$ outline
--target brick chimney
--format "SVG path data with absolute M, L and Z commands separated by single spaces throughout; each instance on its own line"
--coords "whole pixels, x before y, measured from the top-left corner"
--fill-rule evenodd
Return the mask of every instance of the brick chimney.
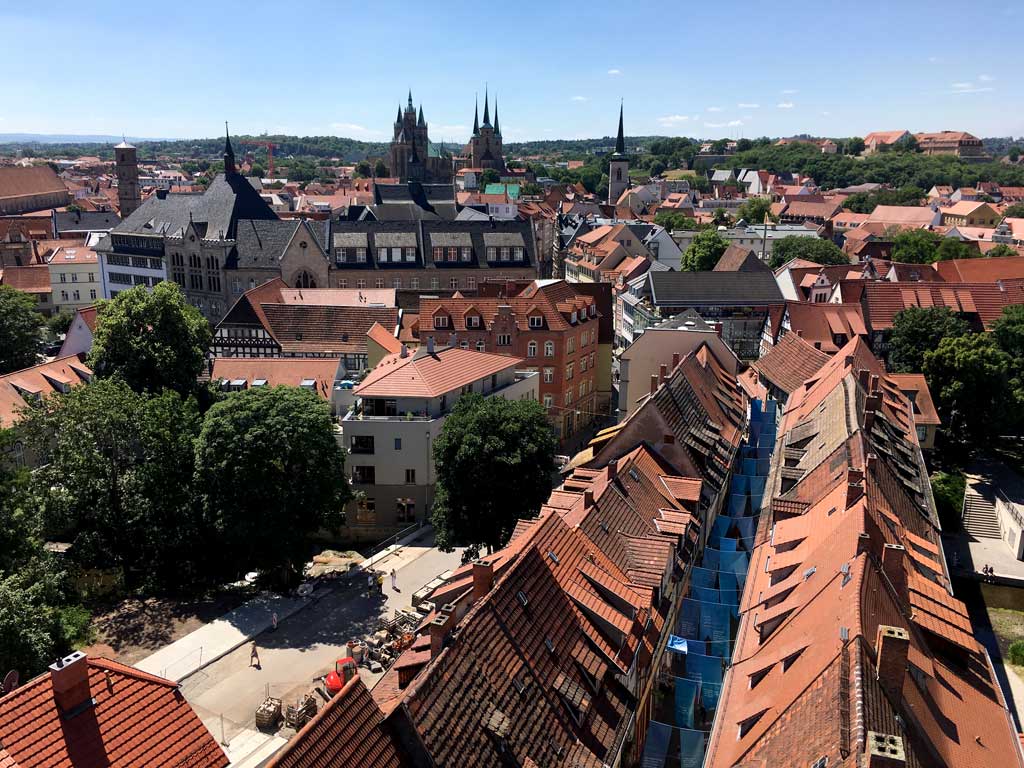
M 879 392 L 879 376 L 872 373 L 870 381 L 870 391 L 872 395 Z
M 440 654 L 444 647 L 444 642 L 451 629 L 455 622 L 455 613 L 454 606 L 447 605 L 441 608 L 434 619 L 430 622 L 429 626 L 431 658 L 435 658 Z
M 594 503 L 594 496 L 592 488 L 588 488 L 583 491 L 584 503 L 584 507 L 585 509 L 593 507 Z
M 870 380 L 870 370 L 862 368 L 857 371 L 859 385 L 867 392 L 869 388 Z
M 667 367 L 664 363 L 659 366 L 659 383 L 663 383 L 666 379 L 668 374 Z
M 906 675 L 909 644 L 909 634 L 904 628 L 886 625 L 878 625 L 876 648 L 877 658 L 877 680 L 889 696 L 891 702 L 895 704 L 901 701 L 903 685 Z
M 868 768 L 906 768 L 906 759 L 903 741 L 900 736 L 879 733 L 874 731 L 868 731 L 865 747 L 865 758 L 864 765 Z
M 650 394 L 654 394 L 658 388 L 659 384 L 658 375 L 652 374 L 650 378 Z
M 607 476 L 609 483 L 614 482 L 617 478 L 618 474 L 617 459 L 613 459 L 608 462 L 607 468 Z
M 678 366 L 681 359 L 680 353 L 674 352 L 672 355 L 672 370 L 675 370 Z
M 89 680 L 89 669 L 86 654 L 77 651 L 57 661 L 49 667 L 52 687 L 55 701 L 61 713 L 67 713 L 91 700 L 91 694 Z
M 474 562 L 472 566 L 473 588 L 472 598 L 474 603 L 489 592 L 493 585 L 494 579 L 493 563 Z
M 907 550 L 902 545 L 892 544 L 885 544 L 882 553 L 882 569 L 896 590 L 902 600 L 907 593 L 907 586 L 906 571 L 904 565 Z
M 851 472 L 848 478 L 847 489 L 847 493 L 845 505 L 847 509 L 857 502 L 864 494 L 863 482 L 859 479 L 855 479 Z

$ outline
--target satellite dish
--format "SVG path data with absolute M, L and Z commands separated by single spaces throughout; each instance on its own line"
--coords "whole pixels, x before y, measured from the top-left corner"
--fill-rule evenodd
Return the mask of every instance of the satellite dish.
M 8 672 L 3 681 L 2 687 L 0 687 L 0 695 L 4 695 L 14 690 L 19 685 L 19 674 L 17 670 L 12 670 Z

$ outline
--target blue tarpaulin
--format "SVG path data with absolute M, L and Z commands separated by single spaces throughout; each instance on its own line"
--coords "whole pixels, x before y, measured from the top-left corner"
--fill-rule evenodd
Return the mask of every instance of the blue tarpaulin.
M 691 583 L 695 586 L 709 587 L 714 588 L 717 584 L 717 571 L 702 567 L 696 566 L 691 568 Z
M 684 654 L 688 653 L 688 643 L 687 639 L 670 634 L 669 640 L 667 645 L 667 649 L 674 652 Z
M 706 751 L 707 733 L 699 730 L 680 731 L 680 768 L 702 768 Z
M 723 678 L 723 657 L 707 656 L 692 654 L 688 654 L 686 658 L 686 678 L 720 686 Z
M 652 721 L 649 725 L 647 733 L 643 755 L 641 759 L 641 768 L 664 768 L 673 729 L 668 725 Z
M 731 606 L 720 604 L 706 604 L 701 605 L 701 611 L 698 638 L 705 640 L 717 641 L 730 640 L 730 620 L 732 615 Z
M 694 728 L 694 712 L 697 700 L 701 693 L 701 683 L 698 681 L 674 677 L 675 698 L 674 715 L 676 727 Z M 714 694 L 716 703 L 718 694 Z

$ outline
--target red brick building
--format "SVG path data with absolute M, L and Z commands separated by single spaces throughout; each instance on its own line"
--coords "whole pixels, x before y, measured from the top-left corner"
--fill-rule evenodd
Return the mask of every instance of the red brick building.
M 420 305 L 420 340 L 433 337 L 437 345 L 451 345 L 526 358 L 526 367 L 540 372 L 539 399 L 546 408 L 560 439 L 567 438 L 592 421 L 597 412 L 598 390 L 609 389 L 610 367 L 599 364 L 598 333 L 599 312 L 594 298 L 579 291 L 566 281 L 536 281 L 514 295 L 506 297 L 485 296 L 468 298 L 457 294 L 450 298 L 422 298 Z

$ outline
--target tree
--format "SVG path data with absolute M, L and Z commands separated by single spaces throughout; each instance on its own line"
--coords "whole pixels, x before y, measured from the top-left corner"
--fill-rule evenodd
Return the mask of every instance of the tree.
M 486 545 L 491 551 L 505 544 L 518 519 L 535 515 L 550 494 L 556 444 L 555 436 L 542 406 L 534 400 L 514 400 L 470 394 L 461 397 L 446 419 L 433 451 L 436 477 L 436 487 L 432 515 L 438 546 L 447 550 L 457 544 Z
M 697 223 L 695 219 L 686 216 L 680 212 L 668 210 L 662 210 L 655 214 L 655 224 L 661 226 L 670 231 L 682 230 L 693 231 L 697 229 Z
M 774 270 L 793 259 L 797 258 L 824 265 L 848 264 L 851 259 L 837 246 L 832 241 L 818 238 L 795 235 L 789 235 L 775 241 L 772 250 L 770 265 Z
M 254 163 L 251 167 L 250 172 L 250 176 L 261 179 L 266 176 L 266 172 L 265 168 L 261 165 Z
M 35 365 L 40 359 L 38 352 L 42 319 L 36 311 L 36 303 L 32 296 L 6 285 L 0 285 L 0 375 Z
M 1021 255 L 1019 251 L 1008 245 L 1003 243 L 1000 243 L 985 253 L 984 256 L 989 258 L 1006 257 L 1015 257 Z
M 487 184 L 499 183 L 501 177 L 497 170 L 491 168 L 487 168 L 481 173 L 479 185 L 483 188 L 485 188 Z
M 354 170 L 354 174 L 356 178 L 367 178 L 371 176 L 373 172 L 373 168 L 368 161 L 364 160 L 357 163 Z
M 981 256 L 980 251 L 953 237 L 945 237 L 940 244 L 935 253 L 935 261 L 942 261 L 946 260 L 975 258 Z
M 1019 203 L 1015 203 L 1007 207 L 1004 211 L 1004 218 L 1024 218 L 1024 202 Z
M 1018 370 L 1024 366 L 1024 305 L 1011 305 L 1004 308 L 1001 315 L 992 325 L 992 334 L 1001 349 L 1019 362 Z
M 377 178 L 386 178 L 389 176 L 389 172 L 388 168 L 382 160 L 378 159 L 374 166 L 374 176 Z
M 911 307 L 896 313 L 889 341 L 889 368 L 895 373 L 917 373 L 923 370 L 925 354 L 937 349 L 942 339 L 962 336 L 970 332 L 970 327 L 964 319 L 946 307 Z
M 250 569 L 259 570 L 273 580 L 287 582 L 295 578 L 307 557 L 310 537 L 320 530 L 338 527 L 344 507 L 352 495 L 344 474 L 344 453 L 337 443 L 329 408 L 315 393 L 297 387 L 258 388 L 232 393 L 207 411 L 195 449 L 196 485 L 206 520 L 220 540 L 222 549 L 219 567 L 226 578 L 236 578 Z
M 47 329 L 53 338 L 58 338 L 61 336 L 66 335 L 74 318 L 74 314 L 65 309 L 49 318 L 46 322 Z
M 753 143 L 750 139 L 746 138 L 742 138 L 737 141 L 736 150 L 737 152 L 741 152 L 749 150 L 753 147 Z
M 680 267 L 682 271 L 709 271 L 713 269 L 729 245 L 729 241 L 724 238 L 715 229 L 707 229 L 695 236 L 691 244 L 683 254 Z
M 712 224 L 716 226 L 729 226 L 732 221 L 730 214 L 723 208 L 716 208 L 712 217 Z
M 892 257 L 893 261 L 904 263 L 929 264 L 935 261 L 938 248 L 943 238 L 937 233 L 922 229 L 901 230 L 894 236 L 893 241 Z
M 870 213 L 879 205 L 916 206 L 920 204 L 926 193 L 918 187 L 912 185 L 908 185 L 895 190 L 880 189 L 870 192 L 859 192 L 848 197 L 843 203 L 843 208 L 859 213 Z
M 1010 429 L 1017 419 L 1017 408 L 1009 380 L 1014 360 L 1000 348 L 991 334 L 979 333 L 944 338 L 936 349 L 924 355 L 924 371 L 931 392 L 936 401 L 947 435 L 971 453 L 1005 430 Z
M 177 284 L 170 282 L 161 282 L 148 292 L 143 285 L 121 292 L 112 300 L 101 304 L 89 363 L 99 378 L 120 375 L 134 390 L 157 392 L 166 387 L 185 395 L 196 389 L 196 378 L 203 370 L 205 354 L 212 340 L 210 326 L 197 309 L 189 304 Z
M 865 150 L 865 144 L 863 138 L 859 137 L 851 137 L 846 143 L 846 153 L 850 155 L 859 155 Z
M 737 212 L 737 217 L 744 220 L 749 224 L 755 225 L 764 223 L 767 218 L 773 221 L 777 221 L 777 217 L 771 214 L 771 203 L 770 199 L 763 197 L 750 197 L 740 206 Z
M 1008 151 L 1008 158 L 1011 162 L 1016 163 L 1021 155 L 1021 149 L 1017 146 L 1011 146 Z
M 32 474 L 32 489 L 49 531 L 68 536 L 72 543 L 71 557 L 81 566 L 122 569 L 127 586 L 174 589 L 200 579 L 207 568 L 201 544 L 208 539 L 201 527 L 192 499 L 193 445 L 200 428 L 197 402 L 167 390 L 156 396 L 134 392 L 120 377 L 112 377 L 43 400 L 24 425 L 31 449 L 47 458 L 47 463 Z

